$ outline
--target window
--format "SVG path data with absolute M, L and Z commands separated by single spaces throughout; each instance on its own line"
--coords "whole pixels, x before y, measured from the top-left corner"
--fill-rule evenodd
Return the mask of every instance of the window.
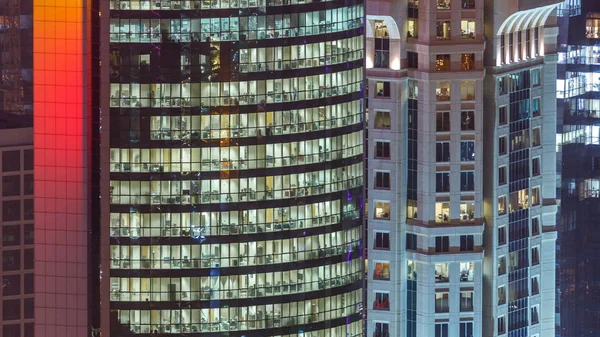
M 508 93 L 508 78 L 505 76 L 501 77 L 498 77 L 497 79 L 498 91 L 499 95 L 503 95 Z M 502 47 L 504 47 L 504 35 L 502 35 L 501 38 Z M 504 53 L 501 54 L 504 55 Z
M 417 262 L 413 260 L 408 260 L 407 263 L 407 280 L 417 280 Z
M 473 251 L 474 249 L 474 236 L 472 235 L 461 235 L 460 238 L 460 251 L 462 252 Z
M 473 141 L 461 141 L 461 161 L 466 162 L 475 160 L 475 142 Z
M 462 172 L 461 173 L 461 191 L 474 191 L 474 171 L 464 171 Z
M 498 183 L 499 185 L 503 185 L 506 184 L 507 180 L 506 173 L 506 166 L 501 166 L 499 167 L 498 168 Z
M 536 157 L 532 159 L 532 174 L 533 176 L 537 176 L 541 174 L 540 169 L 540 157 Z
M 23 337 L 34 337 L 34 323 L 25 323 L 24 326 L 24 333 Z
M 475 112 L 473 111 L 461 111 L 461 130 L 464 131 L 475 130 Z
M 375 322 L 375 328 L 374 337 L 390 337 L 389 326 L 389 324 L 387 323 Z
M 375 265 L 373 279 L 376 280 L 390 280 L 390 277 L 389 262 L 376 262 Z
M 435 207 L 435 209 L 437 217 L 436 218 L 436 222 L 449 222 L 450 220 L 450 204 L 447 202 L 436 202 Z
M 375 60 L 374 67 L 379 68 L 389 68 L 389 46 L 390 44 L 389 35 L 382 38 L 375 38 Z M 386 35 L 388 34 L 386 28 Z
M 417 250 L 417 235 L 412 233 L 407 233 L 406 236 L 406 249 L 409 250 Z
M 498 287 L 497 293 L 498 299 L 498 305 L 502 305 L 506 303 L 506 288 L 503 284 L 503 286 Z
M 375 172 L 375 188 L 378 189 L 390 189 L 390 173 L 388 172 Z
M 450 71 L 450 55 L 448 54 L 440 54 L 436 55 L 436 71 Z
M 5 225 L 3 226 L 2 227 L 2 245 L 6 247 L 7 246 L 21 245 L 20 238 L 20 226 L 18 225 Z
M 27 174 L 25 175 L 24 176 L 24 195 L 33 195 L 34 193 L 34 183 L 33 174 Z
M 391 90 L 390 87 L 390 82 L 384 82 L 378 81 L 376 84 L 376 89 L 377 97 L 390 97 Z
M 507 139 L 506 136 L 501 136 L 503 137 L 499 137 L 498 144 L 498 151 L 499 155 L 503 155 L 506 154 L 507 148 L 506 143 Z
M 449 325 L 448 323 L 436 323 L 435 326 L 435 337 L 448 337 L 449 335 L 448 331 Z
M 531 291 L 532 295 L 536 295 L 539 294 L 539 276 L 537 275 L 535 276 L 533 276 L 531 280 Z
M 444 112 L 437 112 L 436 115 L 436 131 L 441 132 L 451 131 L 450 130 L 450 113 L 446 111 Z
M 533 187 L 532 190 L 532 199 L 531 201 L 533 206 L 541 204 L 540 203 L 540 188 L 538 187 Z
M 33 249 L 25 249 L 23 255 L 23 260 L 24 269 L 33 269 L 34 267 L 34 253 Z
M 475 0 L 462 0 L 462 9 L 474 9 L 475 7 Z
M 473 20 L 461 20 L 461 35 L 462 39 L 475 39 L 475 21 Z
M 436 192 L 449 192 L 450 190 L 450 176 L 449 172 L 442 172 L 440 173 L 436 173 Z
M 436 86 L 436 100 L 439 101 L 450 101 L 451 96 L 450 95 L 450 82 L 438 82 Z
M 475 65 L 474 63 L 475 61 L 475 54 L 473 53 L 464 53 L 462 54 L 461 55 L 461 68 L 464 72 L 465 71 L 473 70 Z
M 391 122 L 390 111 L 376 111 L 375 114 L 375 128 L 378 129 L 390 129 L 391 127 Z
M 437 0 L 437 9 L 442 10 L 447 10 L 451 8 L 451 0 Z
M 539 305 L 535 305 L 531 307 L 531 323 L 532 325 L 540 323 L 539 322 Z
M 498 275 L 504 275 L 506 272 L 506 256 L 502 256 L 498 257 Z
M 463 312 L 469 312 L 473 311 L 473 302 L 474 292 L 461 292 L 460 295 L 460 311 Z
M 498 215 L 502 215 L 506 214 L 506 196 L 500 196 L 498 199 Z
M 5 296 L 20 295 L 21 293 L 20 276 L 19 274 L 15 275 L 3 275 L 2 278 L 2 284 L 3 286 L 2 291 L 2 295 Z
M 451 38 L 450 28 L 451 26 L 451 21 L 439 21 L 437 22 L 436 31 L 436 38 L 446 40 Z
M 24 243 L 27 244 L 33 244 L 34 242 L 34 228 L 33 224 L 25 224 L 24 227 Z
M 461 322 L 460 324 L 459 337 L 473 337 L 473 322 Z
M 531 228 L 532 236 L 535 236 L 540 234 L 540 217 L 533 217 L 531 220 Z
M 28 298 L 24 299 L 24 318 L 26 319 L 33 318 L 34 316 L 34 299 L 32 298 Z
M 21 307 L 21 301 L 20 299 L 16 299 L 14 300 L 3 300 L 2 303 L 3 314 L 2 317 L 4 321 L 19 319 L 20 319 Z
M 540 263 L 539 248 L 539 246 L 536 246 L 531 249 L 531 257 L 532 265 L 536 265 Z
M 16 221 L 20 220 L 21 216 L 21 201 L 19 200 L 4 200 L 2 203 L 3 210 L 2 211 L 3 214 L 2 219 L 4 221 Z
M 436 145 L 436 162 L 449 162 L 450 160 L 450 143 L 448 142 L 437 142 Z
M 500 335 L 505 334 L 506 330 L 506 322 L 505 317 L 504 315 L 497 317 L 498 335 Z
M 376 144 L 375 154 L 375 158 L 380 159 L 390 159 L 390 142 L 385 142 L 377 141 Z
M 502 226 L 498 228 L 498 245 L 502 245 L 506 244 L 506 226 Z
M 414 52 L 407 52 L 407 58 L 408 68 L 412 68 L 417 69 L 418 67 L 419 58 L 418 57 L 418 53 Z
M 21 165 L 20 150 L 14 150 L 10 151 L 3 151 L 2 154 L 2 164 L 3 172 L 10 172 L 19 171 L 21 167 Z
M 389 297 L 389 293 L 385 292 L 375 292 L 375 300 L 373 305 L 373 309 L 376 310 L 389 310 L 390 308 Z
M 507 123 L 507 106 L 500 106 L 498 112 L 498 121 L 499 125 L 503 125 Z
M 376 201 L 375 204 L 375 219 L 379 219 L 388 220 L 390 219 L 390 203 L 385 201 Z
M 27 199 L 23 201 L 23 219 L 26 220 L 32 220 L 34 216 L 33 199 Z
M 390 242 L 389 233 L 387 232 L 376 232 L 374 233 L 375 237 L 375 249 L 380 249 L 389 250 L 390 248 Z
M 435 313 L 445 313 L 449 312 L 449 293 L 436 293 L 435 296 Z
M 533 147 L 540 146 L 541 144 L 541 132 L 539 127 L 532 129 L 532 145 Z
M 596 39 L 600 38 L 600 13 L 590 12 L 592 13 L 587 14 L 586 23 L 586 38 L 591 38 Z
M 536 117 L 541 115 L 541 101 L 539 97 L 537 97 L 532 99 L 532 113 L 533 117 Z
M 419 7 L 419 0 L 408 0 L 408 8 L 415 8 L 415 9 Z
M 449 237 L 447 236 L 439 236 L 435 237 L 435 251 L 436 253 L 440 253 L 449 252 Z
M 449 273 L 448 264 L 446 263 L 436 263 L 435 266 L 435 283 L 448 283 L 449 281 Z
M 464 101 L 470 101 L 475 100 L 475 81 L 462 81 L 461 86 L 461 100 Z M 474 128 L 470 129 L 468 130 L 473 130 Z M 474 112 L 470 111 L 472 112 L 474 116 Z
M 416 18 L 408 18 L 407 23 L 407 37 L 410 38 L 417 38 L 418 36 L 418 19 Z M 414 67 L 412 68 L 416 68 L 418 67 Z
M 19 175 L 13 175 L 9 176 L 3 176 L 2 179 L 2 196 L 6 197 L 13 196 L 17 196 L 21 194 L 21 176 Z
M 460 282 L 473 282 L 474 280 L 474 263 L 472 262 L 461 262 L 460 265 Z

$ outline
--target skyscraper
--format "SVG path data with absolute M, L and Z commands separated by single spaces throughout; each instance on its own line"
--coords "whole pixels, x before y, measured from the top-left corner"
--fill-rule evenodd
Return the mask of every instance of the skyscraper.
M 78 237 L 77 246 L 55 236 L 35 262 L 44 272 L 38 278 L 48 294 L 74 294 L 77 300 L 62 302 L 42 300 L 35 303 L 40 312 L 78 313 L 82 320 L 71 326 L 62 320 L 42 320 L 37 327 L 54 332 L 45 336 L 81 335 L 86 328 L 106 336 L 226 333 L 230 336 L 355 336 L 362 334 L 362 301 L 363 111 L 363 3 L 359 1 L 161 1 L 112 1 L 100 9 L 96 2 L 68 1 L 63 7 L 40 0 L 34 4 L 36 26 L 35 82 L 36 140 L 36 183 L 37 213 L 43 220 L 36 227 L 43 236 L 58 227 L 68 236 Z M 70 272 L 59 268 L 66 259 L 78 267 L 79 283 L 69 290 L 52 281 Z M 62 223 L 64 213 L 69 213 L 67 224 Z
M 367 7 L 367 77 L 369 82 L 368 127 L 368 228 L 369 262 L 367 300 L 368 312 L 368 334 L 377 337 L 404 336 L 550 336 L 554 334 L 555 244 L 556 183 L 555 162 L 556 37 L 555 12 L 558 1 L 408 0 L 399 2 L 371 1 Z

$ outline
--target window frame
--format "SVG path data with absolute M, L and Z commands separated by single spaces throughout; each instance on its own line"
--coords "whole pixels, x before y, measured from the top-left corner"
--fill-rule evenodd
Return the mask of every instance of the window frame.
M 450 249 L 450 243 L 449 236 L 436 236 L 435 239 L 435 252 L 438 253 L 449 253 Z
M 381 190 L 390 190 L 391 188 L 391 172 L 389 171 L 377 170 L 378 171 L 374 171 L 374 189 Z
M 373 250 L 390 250 L 390 232 L 386 231 L 373 230 L 374 236 Z M 385 246 L 386 242 L 387 239 L 387 247 Z

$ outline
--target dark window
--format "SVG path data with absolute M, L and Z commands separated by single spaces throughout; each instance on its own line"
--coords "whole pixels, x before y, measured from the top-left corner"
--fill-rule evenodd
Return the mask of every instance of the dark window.
M 25 323 L 24 326 L 24 333 L 23 337 L 34 337 L 34 323 Z
M 376 172 L 375 175 L 375 188 L 385 189 L 389 189 L 390 187 L 390 173 L 388 172 Z
M 475 112 L 473 111 L 461 111 L 461 130 L 464 131 L 475 130 Z
M 540 107 L 540 98 L 536 98 L 532 99 L 532 115 L 535 117 L 540 116 L 541 112 Z
M 465 53 L 461 54 L 461 69 L 464 71 L 472 70 L 474 69 L 475 55 L 474 53 Z
M 33 170 L 34 168 L 34 161 L 33 150 L 24 150 L 24 170 Z
M 436 131 L 441 132 L 451 131 L 450 130 L 450 113 L 448 112 L 437 112 L 436 115 Z
M 474 249 L 474 236 L 472 235 L 461 235 L 460 238 L 460 251 L 464 252 L 469 251 L 473 251 Z
M 540 158 L 538 157 L 532 159 L 532 174 L 533 176 L 537 176 L 541 174 L 540 169 Z
M 539 284 L 538 277 L 536 276 L 532 278 L 531 285 L 532 291 L 531 289 L 532 295 L 540 294 L 539 293 Z
M 3 267 L 3 271 L 7 271 L 18 270 L 20 269 L 20 250 L 4 250 L 6 251 L 2 251 Z
M 501 155 L 506 154 L 506 136 L 501 136 L 503 137 L 499 137 L 498 144 L 498 153 Z
M 539 256 L 539 248 L 537 247 L 533 247 L 531 251 L 531 257 L 532 265 L 536 265 L 540 263 Z
M 417 235 L 412 233 L 407 233 L 406 236 L 406 249 L 409 250 L 417 250 Z
M 535 306 L 531 308 L 531 324 L 538 324 L 539 322 L 538 306 Z
M 462 0 L 462 9 L 474 9 L 475 7 L 475 0 Z M 461 334 L 461 337 L 469 337 L 467 336 L 462 336 Z
M 6 225 L 2 227 L 2 242 L 3 246 L 12 246 L 19 245 L 21 244 L 20 239 L 20 226 L 18 225 Z
M 27 244 L 33 244 L 34 242 L 34 225 L 32 224 L 25 224 L 24 227 L 24 243 Z
M 19 200 L 6 200 L 2 202 L 3 212 L 3 221 L 16 221 L 20 220 L 21 210 L 21 201 Z
M 2 154 L 2 161 L 3 172 L 9 172 L 20 171 L 21 164 L 20 151 L 21 150 L 15 150 L 11 151 L 3 151 Z
M 474 161 L 475 159 L 475 142 L 473 141 L 461 141 L 461 161 L 465 162 L 466 161 Z
M 506 227 L 504 226 L 498 228 L 498 244 L 501 245 L 506 244 Z
M 24 274 L 24 294 L 33 294 L 34 292 L 34 274 L 32 273 L 28 273 L 30 274 Z
M 407 58 L 408 68 L 411 68 L 418 69 L 418 63 L 419 61 L 418 57 L 418 53 L 414 52 L 407 52 Z
M 437 142 L 436 145 L 436 162 L 449 162 L 450 160 L 450 143 L 448 142 Z
M 461 172 L 461 191 L 474 191 L 474 172 L 472 171 L 468 171 L 464 172 Z
M 448 330 L 449 325 L 446 323 L 441 323 L 439 324 L 435 324 L 435 337 L 448 337 L 449 335 L 449 328 Z
M 473 323 L 471 322 L 461 322 L 460 324 L 459 337 L 473 337 Z
M 439 253 L 444 252 L 449 252 L 449 237 L 447 236 L 439 236 L 435 238 L 435 252 Z
M 500 106 L 498 114 L 499 114 L 498 119 L 499 126 L 507 123 L 507 106 Z
M 28 298 L 24 299 L 24 318 L 26 319 L 35 317 L 34 316 L 34 299 L 32 298 Z
M 10 176 L 3 176 L 2 179 L 2 195 L 6 197 L 7 196 L 16 196 L 20 195 L 21 191 L 21 176 L 19 175 L 12 175 Z
M 505 315 L 497 318 L 498 330 L 498 335 L 504 334 L 506 331 Z
M 533 236 L 541 234 L 540 233 L 540 226 L 539 222 L 540 218 L 539 217 L 536 217 L 532 218 L 532 234 Z
M 24 219 L 27 220 L 32 220 L 34 217 L 34 200 L 32 199 L 26 199 L 23 201 L 24 207 Z
M 474 292 L 461 292 L 460 295 L 460 311 L 463 312 L 472 312 L 473 310 L 473 300 Z
M 32 249 L 25 249 L 24 252 L 24 269 L 33 269 L 34 267 L 34 250 Z
M 390 42 L 389 38 L 375 38 L 375 62 L 374 67 L 379 68 L 389 68 L 389 48 Z
M 20 328 L 20 324 L 7 324 L 2 327 L 2 336 L 5 337 L 21 337 Z
M 389 328 L 389 324 L 387 323 L 381 323 L 377 322 L 376 324 L 375 322 L 375 328 L 374 337 L 390 337 Z
M 445 313 L 449 312 L 449 294 L 447 293 L 436 293 L 435 296 L 435 312 L 438 313 Z
M 24 195 L 33 195 L 34 193 L 34 182 L 33 175 L 31 174 L 28 174 L 24 175 Z
M 449 172 L 442 172 L 440 173 L 436 173 L 436 192 L 449 192 L 450 190 L 450 176 Z
M 3 318 L 4 321 L 11 320 L 20 319 L 21 305 L 21 301 L 20 299 L 16 299 L 14 300 L 3 300 L 2 302 L 3 316 L 2 314 Z
M 375 297 L 375 301 L 373 307 L 373 309 L 378 310 L 389 310 L 390 306 L 390 302 L 389 293 L 377 292 L 376 291 Z
M 2 276 L 2 287 L 3 285 L 2 292 L 3 296 L 21 295 L 20 276 L 19 274 L 16 275 L 6 275 Z
M 390 153 L 390 142 L 376 142 L 376 149 L 375 158 L 382 159 L 387 159 L 391 158 Z
M 390 244 L 389 233 L 377 232 L 375 232 L 375 249 L 390 249 Z
M 450 71 L 450 55 L 448 54 L 440 54 L 436 55 L 436 71 Z
M 498 183 L 499 185 L 503 185 L 506 184 L 507 180 L 506 173 L 506 166 L 501 166 L 499 167 L 498 168 Z

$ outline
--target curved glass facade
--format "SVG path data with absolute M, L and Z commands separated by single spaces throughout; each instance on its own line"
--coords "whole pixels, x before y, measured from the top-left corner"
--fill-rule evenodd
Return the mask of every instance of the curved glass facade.
M 142 335 L 223 334 L 230 336 L 348 337 L 362 335 L 362 223 L 363 157 L 363 2 L 359 0 L 338 1 L 282 0 L 207 0 L 201 1 L 112 1 L 110 6 L 110 288 L 112 336 Z

